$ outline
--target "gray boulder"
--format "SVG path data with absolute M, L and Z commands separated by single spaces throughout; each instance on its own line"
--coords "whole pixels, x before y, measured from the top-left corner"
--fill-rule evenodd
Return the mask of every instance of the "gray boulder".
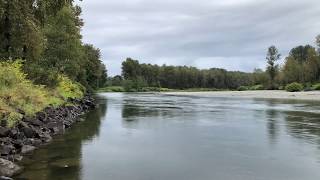
M 0 176 L 9 177 L 11 177 L 21 172 L 22 170 L 22 168 L 10 161 L 0 158 Z
M 35 150 L 36 148 L 36 147 L 29 145 L 23 145 L 21 149 L 21 153 L 24 154 L 30 153 L 31 152 Z

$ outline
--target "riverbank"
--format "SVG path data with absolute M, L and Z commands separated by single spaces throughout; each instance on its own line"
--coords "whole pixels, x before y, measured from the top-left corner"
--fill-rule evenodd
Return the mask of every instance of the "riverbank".
M 193 96 L 191 95 L 214 97 L 231 97 L 246 98 L 250 98 L 271 99 L 284 99 L 301 100 L 320 101 L 320 91 L 297 92 L 289 92 L 277 90 L 262 90 L 258 91 L 216 91 L 196 92 L 163 92 L 163 94 L 171 95 L 184 96 L 188 95 Z
M 52 136 L 64 133 L 65 129 L 69 128 L 74 123 L 81 120 L 80 116 L 91 109 L 95 107 L 94 101 L 91 97 L 87 96 L 82 99 L 76 99 L 70 100 L 69 105 L 66 105 L 55 108 L 51 107 L 45 108 L 43 111 L 39 112 L 33 117 L 24 116 L 18 124 L 11 128 L 4 126 L 0 126 L 0 151 L 1 155 L 0 162 L 0 176 L 11 177 L 18 173 L 22 172 L 22 168 L 17 165 L 16 163 L 22 160 L 23 156 L 31 153 L 39 147 L 48 143 L 52 140 Z

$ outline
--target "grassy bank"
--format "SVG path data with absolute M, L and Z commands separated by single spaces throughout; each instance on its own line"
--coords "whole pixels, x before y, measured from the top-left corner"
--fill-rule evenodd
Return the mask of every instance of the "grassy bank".
M 226 89 L 207 88 L 198 88 L 180 89 L 171 89 L 167 88 L 151 87 L 144 87 L 137 89 L 126 89 L 125 87 L 121 86 L 109 86 L 107 87 L 101 88 L 97 91 L 100 92 L 194 92 L 211 91 L 226 91 Z
M 13 62 L 10 61 L 0 62 L 0 119 L 2 123 L 6 122 L 9 127 L 14 126 L 17 122 L 21 120 L 24 115 L 28 116 L 32 116 L 47 107 L 52 106 L 57 107 L 68 103 L 68 98 L 82 98 L 84 94 L 85 90 L 80 84 L 72 82 L 69 78 L 63 75 L 59 75 L 57 84 L 54 88 L 50 88 L 40 85 L 36 85 L 31 81 L 27 79 L 27 75 L 22 70 L 23 66 L 21 61 L 17 61 Z
M 98 92 L 197 92 L 218 91 L 257 91 L 266 90 L 264 86 L 262 85 L 256 85 L 252 86 L 241 86 L 236 89 L 227 89 L 207 88 L 198 88 L 178 89 L 161 88 L 157 87 L 141 87 L 137 89 L 138 88 L 127 88 L 124 86 L 109 86 L 102 88 L 99 89 Z M 297 83 L 291 83 L 293 84 L 289 84 L 285 87 L 281 87 L 277 90 L 285 90 L 289 92 L 308 91 L 316 91 L 320 90 L 320 83 L 314 84 L 309 84 L 305 85 Z

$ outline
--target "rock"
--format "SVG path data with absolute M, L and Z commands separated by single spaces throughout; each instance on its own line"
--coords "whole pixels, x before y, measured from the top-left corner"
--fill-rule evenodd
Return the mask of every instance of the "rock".
M 44 133 L 40 135 L 40 139 L 43 140 L 41 141 L 47 143 L 51 141 L 52 139 L 52 138 L 49 134 L 45 133 Z
M 12 162 L 21 161 L 23 158 L 24 157 L 18 154 L 14 155 L 10 155 L 3 157 L 3 158 Z
M 30 138 L 28 140 L 27 138 L 26 144 L 29 145 L 36 146 L 36 147 L 41 145 L 42 141 L 40 139 Z
M 0 176 L 11 177 L 21 172 L 22 170 L 22 168 L 10 161 L 0 158 Z
M 11 154 L 15 149 L 13 145 L 1 145 L 0 148 L 1 155 L 5 155 L 3 156 Z
M 5 127 L 0 127 L 0 137 L 7 137 L 9 135 L 10 131 L 10 129 Z
M 37 119 L 30 122 L 30 123 L 35 126 L 41 127 L 43 124 L 44 123 L 40 120 Z
M 46 117 L 46 113 L 42 112 L 38 112 L 36 115 L 36 119 L 41 121 L 45 121 Z
M 14 180 L 12 178 L 4 176 L 0 176 L 0 180 Z
M 55 122 L 51 122 L 47 124 L 47 128 L 51 130 L 50 131 L 54 134 L 57 134 L 65 132 L 64 131 L 64 126 L 63 122 L 59 121 Z
M 35 137 L 36 134 L 35 130 L 31 129 L 33 128 L 28 127 L 24 127 L 21 129 L 21 133 L 22 131 L 27 138 L 31 138 Z
M 3 144 L 10 144 L 11 143 L 11 139 L 8 137 L 3 137 L 5 138 L 0 138 L 0 143 Z
M 26 138 L 23 132 L 19 132 L 12 137 L 12 138 L 18 140 L 24 140 Z
M 18 133 L 19 133 L 17 129 L 11 129 L 9 133 L 9 137 L 13 138 L 16 137 Z
M 24 154 L 30 153 L 31 152 L 35 150 L 36 148 L 36 147 L 29 145 L 23 145 L 21 149 L 21 153 Z
M 26 122 L 22 121 L 21 120 L 17 126 L 19 129 L 24 128 L 29 128 L 28 124 Z
M 24 141 L 20 139 L 18 140 L 13 140 L 12 143 L 13 144 L 15 148 L 19 149 L 23 146 L 24 142 Z
M 14 160 L 17 161 L 21 161 L 23 158 L 24 157 L 18 154 L 17 154 L 15 155 L 14 156 Z

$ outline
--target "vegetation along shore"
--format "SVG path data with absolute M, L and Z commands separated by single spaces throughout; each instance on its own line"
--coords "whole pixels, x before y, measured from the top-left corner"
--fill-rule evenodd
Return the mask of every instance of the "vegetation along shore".
M 227 97 L 273 98 L 307 100 L 320 100 L 320 78 L 320 34 L 315 40 L 315 45 L 301 45 L 291 49 L 283 64 L 278 63 L 283 58 L 276 46 L 272 45 L 267 49 L 266 58 L 266 69 L 256 69 L 252 72 L 232 71 L 215 67 L 215 64 L 205 70 L 190 66 L 161 65 L 142 63 L 132 58 L 127 58 L 122 64 L 122 74 L 111 77 L 107 77 L 107 69 L 101 59 L 100 49 L 84 42 L 81 33 L 84 22 L 81 16 L 82 10 L 74 0 L 30 0 L 26 1 L 10 0 L 0 0 L 0 179 L 8 179 L 24 169 L 18 166 L 17 162 L 21 161 L 24 155 L 49 142 L 53 135 L 62 133 L 75 122 L 80 121 L 82 114 L 95 107 L 94 100 L 91 95 L 97 92 L 164 92 L 169 95 L 196 95 Z M 208 91 L 196 93 L 196 91 Z
M 0 131 L 0 179 L 13 175 L 22 169 L 14 164 L 22 159 L 22 155 L 30 152 L 41 145 L 50 141 L 52 135 L 59 134 L 66 128 L 79 119 L 79 115 L 94 107 L 93 101 L 89 95 L 101 86 L 105 82 L 107 75 L 106 69 L 100 58 L 100 50 L 92 45 L 83 43 L 81 32 L 84 23 L 81 17 L 81 8 L 72 1 L 59 0 L 55 1 L 49 0 L 26 1 L 8 0 L 0 0 L 0 120 L 1 124 Z

